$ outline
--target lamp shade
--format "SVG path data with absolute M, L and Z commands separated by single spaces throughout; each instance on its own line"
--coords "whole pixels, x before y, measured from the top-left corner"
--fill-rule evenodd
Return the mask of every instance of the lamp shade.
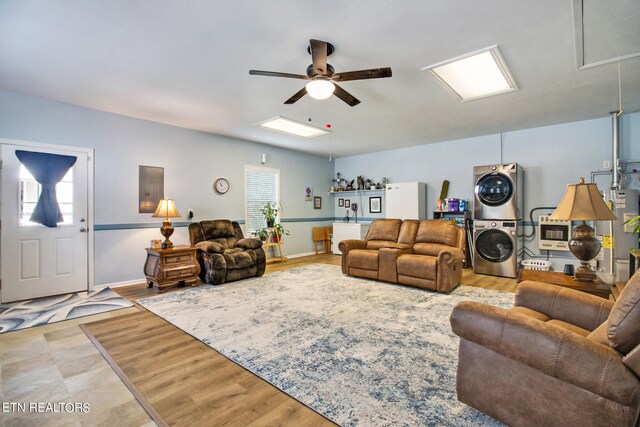
M 603 200 L 595 183 L 585 183 L 584 178 L 580 178 L 579 184 L 568 184 L 563 198 L 555 211 L 551 214 L 550 218 L 557 220 L 616 220 L 617 218 Z
M 177 209 L 173 199 L 164 198 L 166 199 L 161 199 L 152 217 L 166 217 L 164 218 L 180 217 L 181 215 Z
M 335 85 L 331 81 L 324 79 L 319 78 L 311 81 L 307 83 L 305 87 L 308 93 L 312 98 L 321 100 L 329 98 L 333 93 L 335 89 Z

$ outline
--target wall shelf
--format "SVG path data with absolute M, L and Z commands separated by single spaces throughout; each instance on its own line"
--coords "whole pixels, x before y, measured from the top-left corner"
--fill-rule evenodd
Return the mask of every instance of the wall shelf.
M 342 194 L 347 195 L 352 195 L 360 193 L 384 193 L 386 189 L 373 189 L 369 190 L 347 190 L 330 192 L 327 194 L 332 195 L 338 195 Z

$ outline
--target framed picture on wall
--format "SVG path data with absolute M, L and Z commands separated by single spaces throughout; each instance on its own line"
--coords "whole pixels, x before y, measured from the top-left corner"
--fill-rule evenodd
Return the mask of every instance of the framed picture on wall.
M 321 209 L 321 197 L 317 196 L 314 196 L 314 209 Z
M 380 213 L 382 212 L 381 205 L 381 197 L 370 197 L 369 200 L 369 212 L 372 213 Z
M 338 206 L 340 207 L 344 207 L 344 199 L 340 198 L 339 200 L 338 198 Z
M 344 203 L 344 207 L 347 208 L 349 208 L 351 204 L 350 200 L 348 199 L 346 199 Z

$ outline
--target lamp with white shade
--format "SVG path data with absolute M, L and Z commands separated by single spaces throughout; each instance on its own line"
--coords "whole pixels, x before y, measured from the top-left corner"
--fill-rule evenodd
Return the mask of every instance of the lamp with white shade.
M 596 274 L 588 263 L 597 256 L 601 248 L 601 243 L 594 235 L 594 229 L 585 223 L 588 221 L 607 221 L 618 219 L 604 201 L 595 183 L 585 183 L 584 178 L 580 178 L 579 184 L 568 184 L 562 200 L 550 218 L 556 220 L 581 220 L 583 223 L 574 228 L 573 236 L 568 245 L 571 252 L 580 260 L 581 264 L 575 271 L 574 279 L 578 281 L 591 282 L 598 280 Z
M 174 227 L 172 226 L 170 218 L 177 217 L 182 217 L 176 207 L 173 199 L 163 198 L 165 199 L 161 199 L 152 217 L 164 217 L 163 226 L 160 228 L 161 234 L 166 238 L 162 245 L 163 248 L 171 248 L 175 245 L 168 239 L 174 233 Z

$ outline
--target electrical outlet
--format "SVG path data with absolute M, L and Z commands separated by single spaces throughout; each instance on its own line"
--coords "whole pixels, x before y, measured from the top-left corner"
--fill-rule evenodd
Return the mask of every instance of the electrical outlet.
M 610 160 L 605 160 L 604 159 L 603 164 L 604 169 L 609 169 L 611 168 L 611 164 Z

